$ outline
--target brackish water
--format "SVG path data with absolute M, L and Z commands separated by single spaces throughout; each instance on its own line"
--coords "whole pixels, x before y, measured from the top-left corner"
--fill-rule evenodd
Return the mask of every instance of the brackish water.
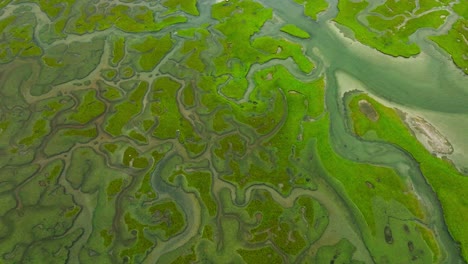
M 278 192 L 283 186 L 256 182 L 244 189 L 220 176 L 210 149 L 226 135 L 222 133 L 207 133 L 208 150 L 195 157 L 189 155 L 184 145 L 176 137 L 163 140 L 151 138 L 149 144 L 135 141 L 126 135 L 111 136 L 103 126 L 114 113 L 109 110 L 94 120 L 99 136 L 94 140 L 79 144 L 67 150 L 73 154 L 59 153 L 66 172 L 58 182 L 74 197 L 73 202 L 84 209 L 76 218 L 70 230 L 83 231 L 83 239 L 74 241 L 68 257 L 75 259 L 107 254 L 114 261 L 121 261 L 123 256 L 111 251 L 132 248 L 142 242 L 150 245 L 140 253 L 137 260 L 146 263 L 167 263 L 175 259 L 181 250 L 187 251 L 199 244 L 196 239 L 209 243 L 204 234 L 206 226 L 216 227 L 212 245 L 197 249 L 220 263 L 232 256 L 239 257 L 229 250 L 232 245 L 242 248 L 246 239 L 222 230 L 226 219 L 237 219 L 239 226 L 246 223 L 241 212 L 260 191 L 270 193 L 273 201 L 285 210 L 291 208 L 299 197 L 310 197 L 319 203 L 313 210 L 315 227 L 306 227 L 306 231 L 326 226 L 322 234 L 294 262 L 300 262 L 320 251 L 323 245 L 336 245 L 344 238 L 356 248 L 352 257 L 365 263 L 380 263 L 373 254 L 378 253 L 384 258 L 393 252 L 377 252 L 392 243 L 383 241 L 383 224 L 395 229 L 410 223 L 428 227 L 436 233 L 443 263 L 462 263 L 459 247 L 449 234 L 438 198 L 420 171 L 418 162 L 407 152 L 391 144 L 362 140 L 353 134 L 343 96 L 347 91 L 358 90 L 365 91 L 385 104 L 428 119 L 450 140 L 455 150 L 450 157 L 459 169 L 468 168 L 468 145 L 461 134 L 468 125 L 468 77 L 455 67 L 450 58 L 424 37 L 436 31 L 420 30 L 410 38 L 421 47 L 422 53 L 412 58 L 393 58 L 348 38 L 349 31 L 336 26 L 331 20 L 337 15 L 337 0 L 330 0 L 328 9 L 315 22 L 303 14 L 303 8 L 292 1 L 258 0 L 265 6 L 273 9 L 274 16 L 254 38 L 263 35 L 277 37 L 286 36 L 278 30 L 285 22 L 297 25 L 311 35 L 310 39 L 292 39 L 305 48 L 306 55 L 312 59 L 316 67 L 310 74 L 304 74 L 292 59 L 273 59 L 263 64 L 252 64 L 246 78 L 250 83 L 243 97 L 237 103 L 247 102 L 255 88 L 255 74 L 274 65 L 284 65 L 297 80 L 306 82 L 316 80 L 320 75 L 325 77 L 325 111 L 316 120 L 328 114 L 330 121 L 329 135 L 333 150 L 341 156 L 355 162 L 393 168 L 407 185 L 412 188 L 428 213 L 424 223 L 395 201 L 385 201 L 376 195 L 372 203 L 376 221 L 377 235 L 372 233 L 359 209 L 347 195 L 342 183 L 329 174 L 317 157 L 317 141 L 311 140 L 306 148 L 310 164 L 298 163 L 306 169 L 312 168 L 314 188 L 295 185 L 288 195 Z M 8 83 L 12 86 L 19 87 L 28 105 L 69 92 L 70 87 L 75 90 L 98 89 L 97 80 L 103 79 L 100 71 L 111 67 L 108 59 L 112 56 L 110 45 L 103 44 L 110 31 L 112 36 L 122 36 L 126 39 L 145 37 L 149 34 L 127 33 L 112 28 L 83 35 L 69 35 L 50 44 L 37 43 L 45 48 L 60 44 L 70 45 L 76 42 L 92 42 L 103 59 L 94 61 L 96 69 L 76 82 L 88 80 L 90 84 L 71 85 L 75 80 L 51 85 L 51 91 L 38 96 L 30 95 L 27 89 L 41 83 L 38 72 L 43 71 L 40 63 L 29 63 L 20 59 L 11 64 L 26 71 L 5 70 L 19 83 Z M 199 16 L 188 16 L 188 22 L 173 25 L 151 35 L 159 38 L 170 32 L 177 40 L 176 44 L 152 71 L 136 73 L 134 79 L 151 83 L 162 76 L 170 78 L 185 89 L 192 77 L 176 77 L 181 57 L 177 52 L 185 40 L 176 36 L 178 30 L 219 23 L 211 17 L 211 7 L 216 1 L 198 1 Z M 118 143 L 122 155 L 125 144 L 135 147 L 143 157 L 159 145 L 164 154 L 154 167 L 147 166 L 148 176 L 157 198 L 146 200 L 132 196 L 144 173 L 128 166 L 123 166 L 121 155 L 117 158 L 104 150 L 106 143 Z M 185 221 L 182 229 L 170 238 L 160 239 L 159 222 L 152 227 L 157 229 L 149 241 L 141 232 L 150 226 L 142 227 L 127 220 L 127 215 L 137 215 L 143 224 L 158 216 L 141 213 L 156 201 L 172 201 L 179 206 Z M 210 195 L 218 209 L 215 215 L 209 215 L 200 201 L 201 190 L 187 192 L 185 176 L 175 174 L 186 168 L 208 172 L 212 178 Z M 207 63 L 205 71 L 210 73 L 216 70 L 212 60 L 223 51 L 215 29 L 210 31 L 208 50 L 203 51 L 199 56 Z M 96 151 L 92 156 L 96 160 L 83 162 L 83 168 L 70 169 L 72 161 L 79 163 L 74 155 L 80 147 L 88 147 Z M 175 99 L 182 118 L 205 127 L 193 109 L 185 108 L 178 89 Z M 108 195 L 111 176 L 117 172 L 124 180 L 120 187 L 121 194 Z M 35 12 L 38 23 L 50 23 L 50 19 L 34 3 L 24 3 L 24 8 Z M 44 165 L 56 157 L 43 154 L 44 142 L 35 155 L 34 161 Z M 155 120 L 154 113 L 146 111 L 153 103 L 148 98 L 153 95 L 150 90 L 143 98 L 142 116 L 146 114 Z M 101 246 L 103 234 L 116 234 L 115 247 Z M 243 139 L 254 134 L 247 124 L 244 132 L 242 126 L 230 134 L 242 134 Z M 101 185 L 98 192 L 84 191 L 87 180 Z M 16 6 L 8 5 L 0 15 L 4 17 L 14 12 Z M 408 235 L 392 246 L 406 246 L 406 239 L 416 238 Z M 16 202 L 21 205 L 18 193 L 24 194 L 21 186 L 14 190 Z M 249 234 L 253 221 L 238 230 Z M 105 102 L 108 109 L 116 110 L 116 103 L 110 100 Z M 418 248 L 428 249 L 421 238 L 417 237 Z M 8 221 L 16 216 L 14 205 L 10 209 Z M 138 126 L 141 119 L 132 118 L 130 125 Z M 13 247 L 7 257 L 14 258 L 17 253 Z M 63 120 L 53 119 L 52 130 Z M 136 3 L 152 9 L 151 3 Z M 2 215 L 0 230 L 6 230 Z M 113 83 L 121 86 L 126 80 L 118 80 Z M 85 167 L 87 171 L 82 175 L 76 172 Z M 286 253 L 280 253 L 283 260 L 289 259 Z M 101 174 L 105 177 L 83 180 Z M 22 186 L 35 179 L 35 173 Z M 449 29 L 444 25 L 437 34 Z M 373 241 L 379 245 L 373 249 Z M 48 135 L 43 141 L 51 140 Z
M 262 0 L 262 4 L 274 10 L 274 18 L 294 24 L 307 31 L 313 38 L 305 40 L 294 40 L 305 46 L 307 55 L 313 59 L 317 68 L 309 75 L 303 75 L 291 60 L 281 62 L 301 80 L 312 80 L 321 73 L 326 75 L 326 107 L 330 114 L 331 123 L 330 134 L 335 151 L 347 158 L 356 161 L 392 167 L 414 187 L 417 194 L 431 213 L 426 224 L 436 231 L 446 263 L 454 263 L 461 262 L 460 254 L 455 243 L 448 233 L 437 197 L 421 174 L 417 163 L 409 154 L 390 144 L 362 141 L 353 136 L 347 126 L 341 91 L 348 89 L 347 84 L 355 86 L 352 80 L 361 84 L 358 88 L 382 99 L 387 102 L 405 109 L 412 109 L 416 113 L 427 111 L 435 112 L 442 116 L 464 115 L 468 113 L 468 77 L 455 67 L 448 57 L 418 34 L 414 40 L 421 48 L 422 54 L 409 58 L 393 58 L 345 37 L 330 20 L 337 15 L 336 1 L 330 1 L 330 8 L 319 16 L 318 23 L 303 15 L 303 8 L 289 1 L 270 1 Z M 190 20 L 188 24 L 197 26 L 213 20 L 209 18 L 211 4 L 207 1 L 200 4 L 201 16 Z M 176 191 L 165 190 L 164 184 L 159 180 L 160 174 L 156 172 L 154 186 L 160 192 L 172 193 L 176 196 Z M 365 247 L 354 240 L 358 249 L 356 254 L 360 260 L 369 261 Z M 262 65 L 255 65 L 251 68 L 250 73 L 277 63 L 272 61 Z M 340 210 L 351 210 L 351 205 L 337 199 Z M 275 31 L 267 26 L 275 27 L 267 23 L 262 34 L 270 34 Z M 357 228 L 352 223 L 344 223 L 340 231 L 347 230 L 344 226 L 349 225 L 350 230 Z M 313 196 L 326 204 L 325 200 L 320 200 L 320 190 Z M 459 159 L 458 166 L 468 166 Z M 253 86 L 251 74 L 249 74 L 250 85 Z M 329 202 L 326 210 L 333 210 Z M 322 186 L 333 185 L 331 181 Z M 351 239 L 355 238 L 355 234 L 347 237 Z M 213 47 L 215 55 L 218 49 Z M 157 256 L 153 254 L 151 260 Z M 329 197 L 334 195 L 328 192 Z
M 340 89 L 347 89 L 348 84 L 354 86 L 352 82 L 345 82 L 354 79 L 366 86 L 359 88 L 396 105 L 419 111 L 429 111 L 438 113 L 439 118 L 450 117 L 456 114 L 464 114 L 466 122 L 468 111 L 468 77 L 455 67 L 452 61 L 421 36 L 413 40 L 421 47 L 422 53 L 416 57 L 408 58 L 393 58 L 361 44 L 346 38 L 330 23 L 330 18 L 336 17 L 336 1 L 330 1 L 331 8 L 326 12 L 320 15 L 318 23 L 302 15 L 302 9 L 288 1 L 261 1 L 265 5 L 273 8 L 280 18 L 307 30 L 313 39 L 301 42 L 307 47 L 309 55 L 320 62 L 317 71 L 325 72 L 327 83 L 326 106 L 330 113 L 331 125 L 330 131 L 333 144 L 336 151 L 347 158 L 358 161 L 384 165 L 393 167 L 402 175 L 409 178 L 417 193 L 432 213 L 428 222 L 437 232 L 442 246 L 446 252 L 446 263 L 452 263 L 461 262 L 457 248 L 445 225 L 442 211 L 436 195 L 427 183 L 420 171 L 417 163 L 410 155 L 391 145 L 374 142 L 364 142 L 355 138 L 346 126 L 346 119 Z M 468 166 L 467 160 L 457 160 L 459 166 Z M 339 78 L 345 74 L 348 78 Z M 460 151 L 466 153 L 466 148 Z M 455 144 L 455 148 L 460 147 Z

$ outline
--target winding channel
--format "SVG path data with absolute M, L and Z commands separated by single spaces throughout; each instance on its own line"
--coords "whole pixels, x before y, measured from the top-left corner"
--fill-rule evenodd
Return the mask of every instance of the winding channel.
M 263 4 L 274 9 L 276 14 L 289 23 L 293 23 L 306 30 L 312 36 L 312 40 L 298 41 L 307 47 L 308 55 L 316 60 L 322 60 L 321 66 L 327 80 L 326 93 L 326 106 L 330 114 L 331 126 L 330 130 L 332 143 L 336 152 L 351 160 L 394 167 L 401 175 L 409 177 L 417 194 L 431 213 L 427 222 L 436 232 L 443 251 L 446 263 L 461 263 L 460 254 L 456 244 L 449 234 L 444 219 L 441 207 L 436 196 L 420 171 L 416 161 L 408 154 L 394 146 L 389 144 L 362 141 L 351 135 L 346 127 L 344 108 L 341 97 L 340 89 L 347 85 L 347 80 L 354 79 L 366 85 L 367 91 L 390 102 L 406 106 L 449 114 L 456 113 L 468 113 L 468 77 L 455 67 L 452 62 L 416 33 L 416 41 L 421 47 L 422 53 L 418 56 L 406 59 L 400 58 L 392 58 L 382 54 L 375 50 L 345 38 L 335 30 L 329 20 L 337 15 L 336 0 L 330 1 L 330 9 L 320 16 L 317 23 L 302 15 L 302 8 L 288 1 L 272 1 L 260 0 Z
M 468 77 L 453 65 L 452 61 L 426 40 L 427 30 L 420 30 L 410 39 L 418 43 L 422 51 L 420 55 L 409 58 L 393 58 L 361 44 L 346 38 L 340 33 L 330 20 L 337 15 L 337 0 L 329 0 L 330 6 L 327 11 L 321 14 L 317 23 L 304 15 L 302 7 L 290 1 L 258 0 L 264 5 L 273 9 L 277 18 L 295 24 L 308 32 L 313 38 L 305 40 L 294 39 L 306 47 L 306 54 L 315 61 L 316 69 L 308 76 L 301 74 L 291 59 L 271 61 L 263 65 L 253 65 L 247 77 L 250 83 L 247 93 L 253 89 L 252 77 L 254 72 L 273 64 L 282 63 L 300 80 L 311 80 L 324 73 L 326 79 L 326 105 L 331 121 L 330 134 L 334 151 L 350 160 L 392 167 L 406 180 L 411 181 L 417 195 L 422 200 L 430 214 L 426 223 L 436 232 L 442 252 L 443 261 L 447 263 L 462 263 L 458 247 L 447 230 L 441 207 L 435 194 L 421 173 L 417 163 L 409 154 L 391 144 L 362 141 L 352 135 L 346 125 L 346 119 L 342 97 L 342 90 L 352 82 L 365 84 L 365 90 L 374 95 L 396 104 L 417 109 L 435 111 L 442 114 L 468 114 Z M 193 202 L 193 198 L 178 189 L 163 183 L 158 168 L 153 174 L 153 185 L 160 194 L 180 201 L 186 216 L 194 220 L 177 239 L 177 244 L 182 244 L 195 234 L 200 224 L 200 208 Z M 201 16 L 190 18 L 187 24 L 174 26 L 180 28 L 197 26 L 213 21 L 210 16 L 210 8 L 214 1 L 204 1 L 199 6 Z M 326 197 L 337 192 L 320 191 L 307 193 L 317 199 L 332 212 L 338 212 L 336 206 L 326 201 Z M 147 260 L 155 261 L 168 248 L 163 246 L 149 255 Z M 364 245 L 360 245 L 359 255 L 362 260 L 370 260 Z M 234 193 L 233 187 L 214 180 L 215 189 L 226 187 Z M 347 235 L 350 239 L 360 237 L 353 230 L 352 223 Z M 296 189 L 291 193 L 294 197 L 306 191 Z M 274 195 L 274 191 L 264 186 L 251 187 L 267 189 Z M 328 182 L 323 184 L 327 188 L 333 185 Z M 336 214 L 335 220 L 340 218 L 344 214 Z

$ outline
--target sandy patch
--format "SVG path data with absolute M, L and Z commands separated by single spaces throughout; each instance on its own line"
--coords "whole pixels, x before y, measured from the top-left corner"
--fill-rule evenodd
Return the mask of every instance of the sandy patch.
M 433 125 L 423 118 L 419 116 L 412 115 L 404 112 L 403 116 L 404 120 L 407 125 L 412 131 L 418 140 L 430 151 L 435 154 L 439 156 L 453 153 L 453 147 L 446 137 L 436 129 Z
M 424 111 L 409 108 L 383 99 L 371 93 L 363 83 L 346 73 L 338 70 L 335 74 L 339 86 L 340 96 L 343 96 L 346 92 L 356 90 L 364 91 L 371 95 L 374 99 L 387 106 L 395 108 L 402 117 L 403 120 L 411 130 L 417 139 L 431 152 L 439 157 L 447 155 L 451 156 L 450 154 L 454 153 L 454 148 L 445 133 L 440 132 L 438 128 L 430 123 L 427 119 Z M 360 106 L 361 108 L 361 101 Z

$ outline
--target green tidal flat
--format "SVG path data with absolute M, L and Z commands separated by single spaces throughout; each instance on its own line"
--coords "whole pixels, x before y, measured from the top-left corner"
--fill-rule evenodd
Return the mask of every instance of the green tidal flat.
M 0 264 L 21 263 L 350 263 L 468 263 L 468 49 L 468 2 L 460 0 L 143 0 L 95 1 L 83 0 L 0 0 Z

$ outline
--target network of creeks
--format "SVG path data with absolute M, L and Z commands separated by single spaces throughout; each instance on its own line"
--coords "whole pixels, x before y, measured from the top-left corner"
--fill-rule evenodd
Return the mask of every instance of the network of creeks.
M 448 255 L 447 263 L 457 262 L 456 246 L 448 233 L 444 223 L 443 215 L 436 196 L 421 174 L 417 163 L 411 156 L 392 145 L 374 142 L 364 142 L 351 135 L 345 125 L 345 116 L 339 90 L 347 87 L 339 87 L 336 76 L 336 72 L 343 72 L 365 84 L 368 90 L 378 96 L 401 105 L 447 113 L 447 115 L 454 113 L 468 114 L 468 95 L 467 76 L 455 68 L 454 64 L 420 36 L 415 39 L 426 57 L 424 61 L 416 58 L 405 59 L 401 58 L 391 58 L 372 49 L 346 40 L 331 30 L 329 19 L 336 16 L 336 1 L 330 1 L 331 7 L 327 12 L 320 17 L 317 23 L 301 15 L 302 10 L 286 1 L 261 1 L 264 5 L 274 8 L 275 12 L 284 20 L 295 24 L 308 31 L 313 36 L 311 41 L 301 41 L 315 61 L 320 61 L 318 70 L 325 72 L 327 84 L 326 89 L 326 107 L 330 114 L 331 126 L 330 131 L 332 141 L 335 151 L 351 160 L 385 165 L 393 167 L 402 175 L 409 175 L 416 192 L 425 202 L 431 213 L 429 221 L 435 228 Z M 318 50 L 317 54 L 311 53 L 314 49 Z
M 343 73 L 364 84 L 368 91 L 376 96 L 403 106 L 440 112 L 449 115 L 455 113 L 468 114 L 468 95 L 467 76 L 457 69 L 447 57 L 424 39 L 424 34 L 414 34 L 412 41 L 416 41 L 421 48 L 423 54 L 412 58 L 393 58 L 344 37 L 334 29 L 330 21 L 337 13 L 336 0 L 331 0 L 329 9 L 320 15 L 317 22 L 303 15 L 303 8 L 290 1 L 275 1 L 259 0 L 264 6 L 274 9 L 275 18 L 294 24 L 307 31 L 313 38 L 297 41 L 305 47 L 307 55 L 313 59 L 316 65 L 314 72 L 307 76 L 300 73 L 292 60 L 288 60 L 281 62 L 300 80 L 312 80 L 322 73 L 326 76 L 326 106 L 331 119 L 330 136 L 335 151 L 346 158 L 355 161 L 388 166 L 394 168 L 399 174 L 409 178 L 415 188 L 415 192 L 424 202 L 430 213 L 427 223 L 434 229 L 438 236 L 440 244 L 444 251 L 447 263 L 461 262 L 456 244 L 448 233 L 441 208 L 436 195 L 426 181 L 420 171 L 417 163 L 409 154 L 390 144 L 363 141 L 352 135 L 346 125 L 346 117 L 340 89 L 347 89 L 338 84 L 338 75 Z M 186 214 L 191 215 L 195 214 L 192 202 L 182 190 L 170 186 L 162 181 L 156 169 L 153 179 L 153 186 L 160 192 L 180 201 L 187 201 L 181 203 Z M 213 2 L 202 2 L 199 7 L 201 15 L 180 27 L 200 25 L 210 21 L 210 7 Z M 253 65 L 250 74 L 277 62 L 272 61 L 263 65 Z M 157 258 L 157 253 L 163 252 L 165 247 L 161 247 L 150 255 Z M 253 82 L 249 73 L 250 87 L 247 92 L 251 90 Z M 264 34 L 275 34 L 266 30 Z
M 390 144 L 363 141 L 353 136 L 346 125 L 346 117 L 340 89 L 345 89 L 336 74 L 343 73 L 365 84 L 367 89 L 376 96 L 400 105 L 450 114 L 456 113 L 463 114 L 468 113 L 468 77 L 455 68 L 448 58 L 425 40 L 423 33 L 415 34 L 412 41 L 417 41 L 424 55 L 407 59 L 390 57 L 345 38 L 332 28 L 330 20 L 337 15 L 336 0 L 331 0 L 329 9 L 320 15 L 317 22 L 303 15 L 303 8 L 291 1 L 259 0 L 263 5 L 273 9 L 277 18 L 300 27 L 308 32 L 313 38 L 304 40 L 295 40 L 306 48 L 307 55 L 315 61 L 316 69 L 309 75 L 303 75 L 292 60 L 281 61 L 299 80 L 315 80 L 319 74 L 324 74 L 326 78 L 326 107 L 330 117 L 330 138 L 335 151 L 350 160 L 392 167 L 401 175 L 406 175 L 412 183 L 417 194 L 432 213 L 427 222 L 436 232 L 447 258 L 447 263 L 461 262 L 455 243 L 448 233 L 441 208 L 435 194 L 425 180 L 418 167 L 417 163 L 409 154 Z M 170 197 L 178 201 L 183 208 L 185 215 L 192 216 L 199 214 L 200 207 L 195 204 L 193 197 L 182 190 L 166 184 L 158 174 L 165 161 L 163 160 L 155 170 L 152 181 L 154 187 L 161 197 Z M 214 1 L 199 1 L 200 16 L 190 18 L 187 23 L 171 27 L 171 32 L 181 28 L 195 27 L 211 21 L 210 8 Z M 171 247 L 179 243 L 184 244 L 184 238 L 192 237 L 197 231 L 197 221 L 189 221 L 184 236 L 175 237 L 176 241 L 171 241 Z M 327 202 L 326 191 L 321 194 L 313 195 L 330 211 L 338 211 L 336 200 Z M 253 65 L 248 76 L 250 83 L 249 91 L 253 88 L 252 73 L 260 69 L 268 67 L 278 62 L 274 60 L 262 65 Z M 148 260 L 156 259 L 170 247 L 162 243 L 148 256 Z M 306 190 L 293 190 L 289 198 L 284 200 L 292 200 Z M 266 30 L 264 34 L 275 34 Z M 264 188 L 274 193 L 269 187 Z M 345 212 L 343 216 L 352 215 Z M 214 188 L 222 188 L 215 184 Z M 340 195 L 334 192 L 335 197 Z M 168 156 L 165 160 L 172 158 Z

